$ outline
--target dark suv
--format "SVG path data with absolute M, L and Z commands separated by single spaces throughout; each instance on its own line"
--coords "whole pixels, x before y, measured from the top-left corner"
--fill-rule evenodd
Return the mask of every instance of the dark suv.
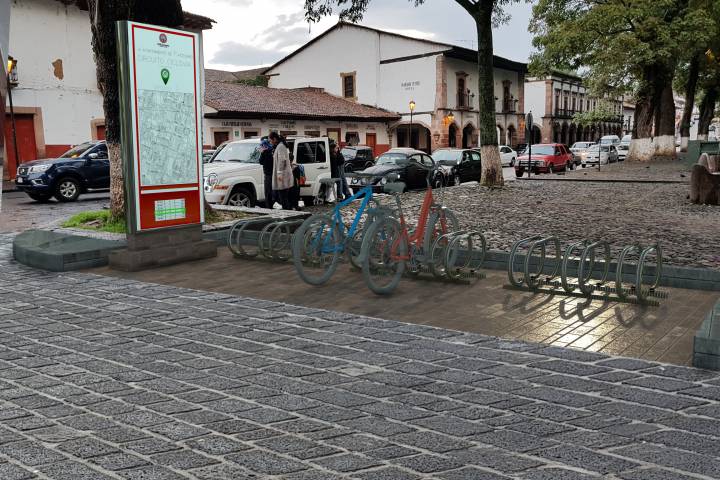
M 345 160 L 345 172 L 352 172 L 373 166 L 375 162 L 372 148 L 368 146 L 346 146 L 340 151 Z
M 81 193 L 85 193 L 91 190 L 105 190 L 110 188 L 110 168 L 107 147 L 105 141 L 96 141 L 81 144 L 74 147 L 56 159 L 44 159 L 23 163 L 18 168 L 16 182 L 17 188 L 26 193 L 34 200 L 41 202 L 46 202 L 53 196 L 59 201 L 64 202 L 75 201 Z

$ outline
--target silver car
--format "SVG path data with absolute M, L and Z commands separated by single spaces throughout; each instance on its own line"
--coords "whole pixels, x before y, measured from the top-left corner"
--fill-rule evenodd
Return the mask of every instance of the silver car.
M 574 157 L 575 163 L 577 165 L 584 164 L 587 156 L 587 149 L 596 144 L 593 142 L 575 142 L 570 149 L 570 150 Z
M 618 152 L 615 145 L 593 145 L 588 149 L 586 159 L 582 166 L 590 165 L 614 163 L 618 161 Z

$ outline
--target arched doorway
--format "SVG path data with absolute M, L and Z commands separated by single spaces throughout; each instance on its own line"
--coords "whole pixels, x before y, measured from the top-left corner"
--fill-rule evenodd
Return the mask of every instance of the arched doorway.
M 513 148 L 517 145 L 518 141 L 517 136 L 517 132 L 516 128 L 512 125 L 509 125 L 507 129 L 507 133 L 506 138 L 507 136 L 506 144 L 512 148 Z
M 504 132 L 504 128 L 500 125 L 496 125 L 496 127 L 498 143 L 503 144 L 505 140 Z
M 475 130 L 472 124 L 467 124 L 463 130 L 462 139 L 462 148 L 469 148 L 473 147 L 474 133 Z
M 568 124 L 565 122 L 563 122 L 561 130 L 560 141 L 557 143 L 565 144 L 569 143 L 568 142 Z
M 537 125 L 533 125 L 532 130 L 531 143 L 536 144 L 537 144 L 541 143 L 542 139 L 541 128 Z
M 561 141 L 561 131 L 559 123 L 555 123 L 553 126 L 553 143 L 560 143 Z
M 413 123 L 412 128 L 412 132 L 408 123 L 395 126 L 395 138 L 396 136 L 395 146 L 400 147 L 410 147 L 430 153 L 432 149 L 431 140 L 431 135 L 430 131 L 425 125 L 418 123 Z
M 574 144 L 577 140 L 577 127 L 575 124 L 571 124 L 569 128 L 569 134 L 568 145 L 570 145 Z
M 450 124 L 448 131 L 448 146 L 452 148 L 458 147 L 457 146 L 457 126 L 453 123 L 454 124 Z

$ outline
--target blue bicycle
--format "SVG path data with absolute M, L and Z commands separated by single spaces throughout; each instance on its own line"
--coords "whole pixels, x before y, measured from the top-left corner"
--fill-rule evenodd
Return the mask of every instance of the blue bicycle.
M 352 196 L 337 204 L 331 215 L 325 214 L 316 214 L 306 219 L 293 236 L 292 252 L 294 265 L 300 277 L 306 282 L 312 285 L 321 285 L 325 283 L 331 278 L 338 266 L 343 253 L 347 254 L 350 263 L 357 268 L 361 267 L 358 259 L 364 233 L 377 215 L 381 207 L 373 198 L 372 185 L 367 185 Z M 363 199 L 353 220 L 348 228 L 342 218 L 342 209 L 359 199 Z M 322 181 L 329 186 L 335 184 L 336 178 Z M 367 228 L 362 228 L 361 221 L 366 212 L 364 226 Z

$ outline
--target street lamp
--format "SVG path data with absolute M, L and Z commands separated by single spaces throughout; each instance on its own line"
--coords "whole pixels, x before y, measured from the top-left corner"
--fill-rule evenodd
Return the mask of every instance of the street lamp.
M 414 148 L 413 143 L 412 135 L 413 123 L 413 113 L 416 107 L 416 103 L 412 99 L 409 103 L 410 115 L 409 139 L 410 148 Z
M 20 163 L 16 133 L 16 127 L 12 95 L 11 74 L 17 64 L 17 60 L 10 56 L 9 55 L 7 65 L 7 75 L 6 79 L 10 112 L 12 133 L 13 137 L 13 142 L 15 161 L 18 166 Z

